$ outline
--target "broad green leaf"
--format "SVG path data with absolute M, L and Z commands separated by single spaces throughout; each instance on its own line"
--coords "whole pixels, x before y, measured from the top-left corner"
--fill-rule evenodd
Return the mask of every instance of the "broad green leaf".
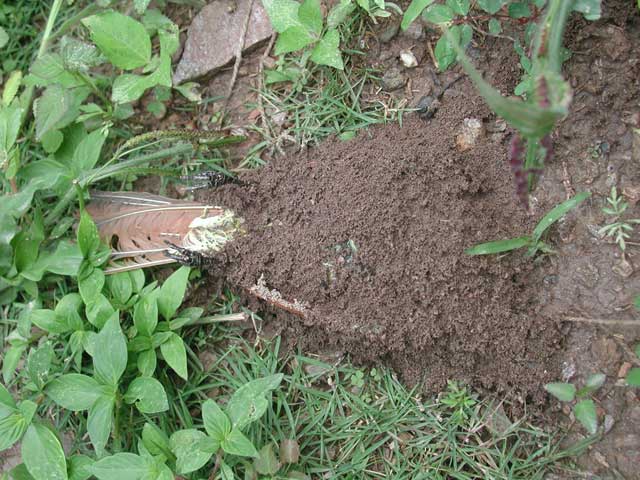
M 328 31 L 320 41 L 316 45 L 312 51 L 310 59 L 317 64 L 330 66 L 340 70 L 344 69 L 343 61 L 341 52 L 339 48 L 340 40 L 340 35 L 337 29 L 333 29 Z
M 149 377 L 138 377 L 131 382 L 123 398 L 126 403 L 130 404 L 134 403 L 140 412 L 150 414 L 162 412 L 168 410 L 169 406 L 165 390 L 161 383 L 156 379 Z
M 210 437 L 219 442 L 221 442 L 228 436 L 232 429 L 230 420 L 216 402 L 211 399 L 207 399 L 202 405 L 202 416 L 205 429 Z
M 291 27 L 299 24 L 298 13 L 300 5 L 299 3 L 293 0 L 262 0 L 263 5 L 271 22 L 273 28 L 277 33 L 281 33 Z
M 176 431 L 170 436 L 170 443 L 171 451 L 176 455 L 176 469 L 178 474 L 184 474 L 192 472 L 201 468 L 208 462 L 212 455 L 212 452 L 204 452 L 197 448 L 197 444 L 207 437 L 206 433 L 193 429 L 189 429 Z
M 242 386 L 233 394 L 226 407 L 226 412 L 232 423 L 233 428 L 238 429 L 242 429 L 252 422 L 260 418 L 265 412 L 268 406 L 267 395 L 270 397 L 270 392 L 279 386 L 283 378 L 283 374 L 277 374 L 248 382 Z
M 27 430 L 23 438 L 21 451 L 22 459 L 30 474 L 36 479 L 59 480 L 68 480 L 65 456 L 62 446 L 54 433 L 43 425 L 37 424 L 32 424 Z
M 96 225 L 90 215 L 84 209 L 81 213 L 79 225 L 77 231 L 77 239 L 80 250 L 85 258 L 88 258 L 91 253 L 97 249 L 100 243 L 100 239 Z
M 100 480 L 140 480 L 144 479 L 155 480 L 155 476 L 153 477 L 149 476 L 154 470 L 153 460 L 131 453 L 116 453 L 114 455 L 102 458 L 87 469 Z
M 4 48 L 8 42 L 10 38 L 5 29 L 1 27 L 0 28 L 0 48 Z
M 502 31 L 502 26 L 500 21 L 494 18 L 493 18 L 488 21 L 489 32 L 493 35 L 498 35 L 503 32 Z
M 575 417 L 585 428 L 590 434 L 595 434 L 598 428 L 597 415 L 595 404 L 592 399 L 585 399 L 577 403 L 574 408 L 574 413 Z
M 95 67 L 105 62 L 106 60 L 94 45 L 89 44 L 72 37 L 64 36 L 60 41 L 59 48 L 64 66 L 67 70 L 72 71 L 87 72 L 90 68 Z
M 115 312 L 105 324 L 96 337 L 94 347 L 93 360 L 96 377 L 100 381 L 109 385 L 116 386 L 126 367 L 127 361 L 127 342 L 119 323 L 119 313 Z
M 158 297 L 158 305 L 159 311 L 165 320 L 171 320 L 184 299 L 189 277 L 190 269 L 189 267 L 182 266 L 165 280 L 163 284 L 160 288 L 160 293 Z
M 89 266 L 85 269 L 80 271 L 78 281 L 78 285 L 80 294 L 87 305 L 92 304 L 100 295 L 105 282 L 105 274 L 100 268 L 96 268 L 92 266 Z
M 97 399 L 90 409 L 87 418 L 87 429 L 92 444 L 96 452 L 98 458 L 103 456 L 105 447 L 108 441 L 112 426 L 113 420 L 113 414 L 115 399 L 114 395 L 108 395 L 104 394 Z
M 10 470 L 10 477 L 0 477 L 2 480 L 6 480 L 9 478 L 12 480 L 36 480 L 29 472 L 26 467 L 24 463 L 22 463 Z
M 450 23 L 453 19 L 455 15 L 452 9 L 446 5 L 440 4 L 436 4 L 429 7 L 423 14 L 423 18 L 428 21 L 437 25 L 440 25 Z
M 455 50 L 447 37 L 443 35 L 438 41 L 434 50 L 434 53 L 436 60 L 439 71 L 444 71 L 451 65 L 455 62 L 457 56 Z
M 550 226 L 561 218 L 567 213 L 588 198 L 592 194 L 589 192 L 581 192 L 570 199 L 556 206 L 541 219 L 534 230 L 532 237 L 532 243 L 537 243 L 541 238 L 544 233 Z
M 69 89 L 83 85 L 82 79 L 66 69 L 61 55 L 56 53 L 45 53 L 32 64 L 31 69 L 31 75 L 26 79 L 31 81 L 35 86 L 44 87 L 55 84 L 59 84 L 63 87 Z
M 137 14 L 141 15 L 142 14 L 146 11 L 150 2 L 150 0 L 134 0 L 134 8 Z
M 59 317 L 53 310 L 43 309 L 36 309 L 31 312 L 31 322 L 39 328 L 53 334 L 61 334 L 71 330 L 63 318 Z
M 626 377 L 626 381 L 629 386 L 636 387 L 640 387 L 640 368 L 636 367 L 635 367 L 631 369 L 630 369 Z
M 48 153 L 55 153 L 60 147 L 64 139 L 64 136 L 61 131 L 57 130 L 51 130 L 43 135 L 41 143 L 44 150 Z
M 273 445 L 269 442 L 260 450 L 258 456 L 254 460 L 253 465 L 258 474 L 273 476 L 279 471 L 281 465 L 273 449 Z
M 319 0 L 304 0 L 300 6 L 298 12 L 299 21 L 308 30 L 316 35 L 319 35 L 322 29 L 323 19 Z
M 527 236 L 520 237 L 506 240 L 500 240 L 479 244 L 466 250 L 465 253 L 469 255 L 480 255 L 493 254 L 515 250 L 527 246 L 531 243 L 531 239 Z
M 173 332 L 168 340 L 160 346 L 160 349 L 163 357 L 166 362 L 179 376 L 185 380 L 189 379 L 188 378 L 186 355 L 186 350 L 182 338 Z
M 550 383 L 545 385 L 545 390 L 555 397 L 560 401 L 569 402 L 574 400 L 576 393 L 576 389 L 573 384 L 567 383 L 555 382 L 557 383 Z
M 14 98 L 15 98 L 22 81 L 22 73 L 19 69 L 15 71 L 11 72 L 8 79 L 5 82 L 4 89 L 2 95 L 2 102 L 5 107 L 10 105 Z
M 122 305 L 126 304 L 133 292 L 133 288 L 131 276 L 128 271 L 108 276 L 106 278 L 106 283 L 108 288 L 116 302 Z
M 434 0 L 413 0 L 404 12 L 401 24 L 401 28 L 403 31 L 407 29 L 411 23 L 417 19 L 425 8 L 432 4 Z
M 220 466 L 220 479 L 223 480 L 235 480 L 235 476 L 232 469 L 223 461 L 221 461 Z
M 134 324 L 139 333 L 140 334 L 148 337 L 152 335 L 156 328 L 158 321 L 158 299 L 157 290 L 147 295 L 137 302 L 134 308 Z
M 586 396 L 591 394 L 598 390 L 604 383 L 606 380 L 606 375 L 599 373 L 592 375 L 588 377 L 584 386 L 575 394 L 578 398 Z
M 143 269 L 139 269 L 128 272 L 131 279 L 133 292 L 139 293 L 144 286 L 145 282 L 145 275 Z
M 81 141 L 73 155 L 72 164 L 72 169 L 76 176 L 93 168 L 99 160 L 102 148 L 106 138 L 108 130 L 100 128 L 90 133 Z
M 275 46 L 274 54 L 281 55 L 299 50 L 313 43 L 316 39 L 307 28 L 301 25 L 296 25 L 289 28 L 280 34 L 278 36 Z
M 55 403 L 66 409 L 73 411 L 81 411 L 90 409 L 99 397 L 103 394 L 103 390 L 95 379 L 86 375 L 74 373 L 63 375 L 51 381 L 46 387 L 45 392 Z
M 82 261 L 82 254 L 77 244 L 71 242 L 66 240 L 62 240 L 57 243 L 55 251 L 48 258 L 46 269 L 47 271 L 61 275 L 74 276 L 78 274 L 79 268 Z
M 0 384 L 0 419 L 14 412 L 18 408 L 13 398 L 9 392 L 4 385 Z
M 574 0 L 573 10 L 582 13 L 585 19 L 590 21 L 594 21 L 600 19 L 601 15 L 601 0 Z
M 111 98 L 114 103 L 121 104 L 132 102 L 139 99 L 147 89 L 151 88 L 152 84 L 149 76 L 143 76 L 131 74 L 123 74 L 116 78 L 113 84 Z
M 91 473 L 88 468 L 95 462 L 91 458 L 85 455 L 77 454 L 79 455 L 74 455 L 69 459 L 68 466 L 68 470 L 69 480 L 87 480 L 91 477 Z
M 60 84 L 55 84 L 46 88 L 44 92 L 39 98 L 34 101 L 33 110 L 35 119 L 36 131 L 36 140 L 40 141 L 46 133 L 54 129 L 59 129 L 63 128 L 74 120 L 78 111 L 72 90 L 64 89 Z
M 4 348 L 2 364 L 2 373 L 4 382 L 8 383 L 11 379 L 23 354 L 27 347 L 27 342 L 21 341 L 15 341 L 17 342 L 12 342 L 10 348 Z
M 525 1 L 510 3 L 508 9 L 508 13 L 511 18 L 525 18 L 531 16 L 531 10 L 529 6 Z
M 337 27 L 345 21 L 352 13 L 356 9 L 356 5 L 354 4 L 352 0 L 342 0 L 331 8 L 327 16 L 327 21 L 326 21 L 328 29 L 333 29 Z
M 55 355 L 50 342 L 46 342 L 30 352 L 27 362 L 27 370 L 29 377 L 36 387 L 40 390 L 43 388 L 49 375 L 52 361 Z
M 88 321 L 98 329 L 102 329 L 106 321 L 114 314 L 115 310 L 107 298 L 100 293 L 86 306 L 85 313 Z
M 23 109 L 15 106 L 11 106 L 0 109 L 0 153 L 4 158 L 8 157 L 9 153 L 16 141 L 20 130 L 21 120 Z
M 239 429 L 235 428 L 230 432 L 220 444 L 225 453 L 235 455 L 247 457 L 257 457 L 259 454 L 251 442 Z
M 446 3 L 456 15 L 467 15 L 469 11 L 470 7 L 470 0 L 446 0 Z
M 496 14 L 509 0 L 477 0 L 478 7 L 488 13 L 492 15 Z
M 29 426 L 30 422 L 26 420 L 20 412 L 17 411 L 0 419 L 0 452 L 9 448 L 21 438 Z
M 137 365 L 138 369 L 143 376 L 151 377 L 154 373 L 156 368 L 157 363 L 157 359 L 156 352 L 152 349 L 148 349 L 150 350 L 145 350 L 138 353 L 137 361 Z
M 142 432 L 142 440 L 145 447 L 152 455 L 163 455 L 167 458 L 172 458 L 173 454 L 171 452 L 169 440 L 165 432 L 152 423 L 145 423 Z
M 149 35 L 141 23 L 130 17 L 115 11 L 108 11 L 83 19 L 82 23 L 90 30 L 91 39 L 114 66 L 127 70 L 131 70 L 146 65 L 151 60 L 151 43 Z

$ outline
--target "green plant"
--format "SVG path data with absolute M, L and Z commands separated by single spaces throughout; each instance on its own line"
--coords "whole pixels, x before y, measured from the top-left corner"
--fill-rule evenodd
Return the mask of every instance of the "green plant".
M 549 393 L 562 402 L 576 402 L 573 406 L 573 412 L 575 417 L 591 435 L 597 434 L 598 426 L 597 413 L 594 401 L 590 398 L 604 383 L 606 379 L 606 375 L 598 373 L 588 377 L 583 387 L 577 390 L 574 384 L 558 382 L 546 384 L 545 388 Z
M 629 370 L 626 376 L 626 382 L 628 386 L 635 387 L 640 387 L 640 367 L 634 367 Z M 635 348 L 635 354 L 638 360 L 640 358 L 640 343 Z
M 527 247 L 527 256 L 534 257 L 539 250 L 545 253 L 553 253 L 553 250 L 541 239 L 548 228 L 556 222 L 572 209 L 576 207 L 590 196 L 590 192 L 582 192 L 570 199 L 556 206 L 550 211 L 539 221 L 532 234 L 511 239 L 495 241 L 479 244 L 466 250 L 465 253 L 471 255 L 480 255 L 501 253 Z
M 610 195 L 607 199 L 608 206 L 602 208 L 603 213 L 612 217 L 612 221 L 598 230 L 598 234 L 613 238 L 623 253 L 626 249 L 626 239 L 628 239 L 633 229 L 632 225 L 640 223 L 640 219 L 622 219 L 623 215 L 628 207 L 628 203 L 624 201 L 622 197 L 619 197 L 615 186 L 612 186 Z

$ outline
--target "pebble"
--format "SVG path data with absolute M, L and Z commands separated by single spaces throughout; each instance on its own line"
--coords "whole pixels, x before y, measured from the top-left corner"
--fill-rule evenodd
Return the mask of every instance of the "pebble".
M 406 30 L 401 33 L 401 36 L 408 38 L 412 40 L 420 40 L 424 35 L 424 27 L 419 21 L 415 21 L 410 24 Z
M 393 91 L 402 88 L 405 84 L 407 80 L 406 76 L 401 72 L 399 68 L 393 67 L 385 72 L 381 80 L 384 90 L 389 91 Z
M 418 62 L 414 54 L 409 50 L 404 50 L 400 52 L 400 59 L 403 64 L 406 68 L 414 68 L 418 66 Z
M 456 144 L 459 151 L 464 151 L 472 149 L 476 144 L 485 134 L 485 130 L 482 121 L 476 118 L 464 118 L 463 125 L 461 132 L 456 137 Z

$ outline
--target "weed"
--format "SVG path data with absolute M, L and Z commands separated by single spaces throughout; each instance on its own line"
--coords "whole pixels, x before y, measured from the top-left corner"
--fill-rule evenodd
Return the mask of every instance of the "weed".
M 543 217 L 539 222 L 531 235 L 524 236 L 506 240 L 500 240 L 479 244 L 464 251 L 470 255 L 480 255 L 501 253 L 527 247 L 527 256 L 534 257 L 540 250 L 544 253 L 553 253 L 553 250 L 541 239 L 548 228 L 556 222 L 572 209 L 576 207 L 590 196 L 590 192 L 583 192 L 556 206 Z
M 617 188 L 614 185 L 611 189 L 610 195 L 607 199 L 608 206 L 602 208 L 603 213 L 612 217 L 612 221 L 598 230 L 598 234 L 613 238 L 623 253 L 626 249 L 626 239 L 630 238 L 630 234 L 634 230 L 632 225 L 640 223 L 640 219 L 622 219 L 623 215 L 628 207 L 628 203 L 623 200 L 623 198 L 618 196 Z

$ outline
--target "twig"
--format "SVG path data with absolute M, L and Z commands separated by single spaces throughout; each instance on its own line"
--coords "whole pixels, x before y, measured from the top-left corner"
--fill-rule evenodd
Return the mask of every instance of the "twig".
M 276 37 L 276 33 L 273 33 L 270 39 L 269 43 L 262 56 L 259 63 L 258 80 L 258 106 L 260 113 L 262 124 L 269 130 L 269 134 L 273 137 L 274 133 L 269 122 L 267 121 L 266 114 L 264 107 L 264 102 L 263 98 L 262 93 L 264 89 L 264 63 L 266 59 L 269 55 L 272 49 L 275 42 Z
M 605 319 L 592 318 L 580 317 L 562 317 L 559 321 L 567 321 L 579 323 L 610 325 L 636 326 L 640 326 L 640 320 L 629 320 L 611 319 L 613 320 Z
M 237 48 L 235 57 L 235 61 L 226 99 L 224 107 L 226 111 L 227 107 L 231 98 L 236 81 L 239 69 L 242 59 L 242 53 L 251 16 L 254 2 L 254 0 L 249 0 L 248 10 L 243 26 L 243 28 Z

